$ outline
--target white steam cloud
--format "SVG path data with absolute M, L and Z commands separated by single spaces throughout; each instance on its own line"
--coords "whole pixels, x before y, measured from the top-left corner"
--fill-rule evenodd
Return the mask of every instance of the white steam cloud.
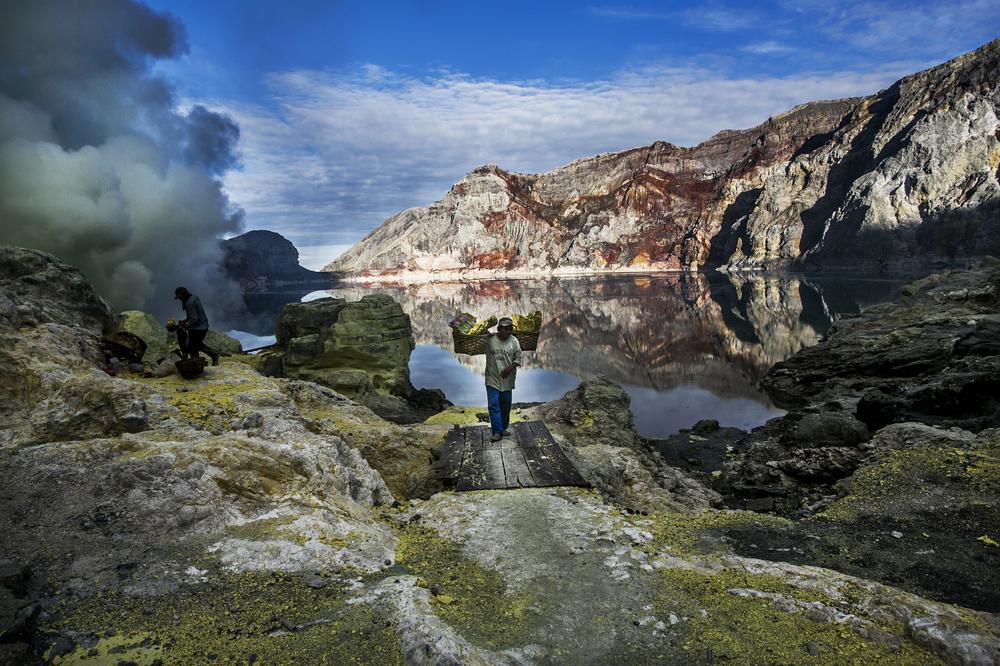
M 187 51 L 186 35 L 178 20 L 130 0 L 63 2 L 47 0 L 6 0 L 0 13 L 0 242 L 45 250 L 80 268 L 104 296 L 120 309 L 143 308 L 162 315 L 177 313 L 172 294 L 174 287 L 183 284 L 202 297 L 219 318 L 240 302 L 236 286 L 219 274 L 219 236 L 239 230 L 243 212 L 229 203 L 219 177 L 237 161 L 234 151 L 240 128 L 228 117 L 197 106 L 184 113 L 177 110 L 173 87 L 151 70 L 158 59 L 175 57 Z

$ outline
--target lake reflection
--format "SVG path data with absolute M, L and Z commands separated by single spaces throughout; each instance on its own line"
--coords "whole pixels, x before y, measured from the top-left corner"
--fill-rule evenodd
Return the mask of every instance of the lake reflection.
M 481 316 L 543 311 L 543 328 L 537 352 L 525 353 L 525 368 L 519 370 L 514 402 L 546 401 L 560 397 L 586 376 L 602 375 L 624 386 L 631 396 L 637 428 L 644 436 L 663 437 L 706 417 L 746 430 L 782 413 L 755 386 L 773 364 L 820 339 L 836 317 L 858 313 L 870 305 L 893 299 L 905 280 L 884 278 L 698 273 L 438 283 L 353 285 L 309 294 L 303 300 L 332 296 L 356 300 L 369 293 L 387 293 L 400 302 L 411 319 L 417 346 L 409 362 L 414 386 L 441 388 L 454 404 L 485 405 L 483 381 L 484 358 L 453 354 L 449 321 L 461 310 Z M 258 313 L 257 328 L 267 320 Z

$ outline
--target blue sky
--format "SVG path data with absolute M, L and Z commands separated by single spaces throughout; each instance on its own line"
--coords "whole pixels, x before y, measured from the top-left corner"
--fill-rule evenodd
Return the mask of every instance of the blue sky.
M 201 103 L 230 114 L 241 124 L 241 167 L 226 176 L 227 191 L 246 210 L 246 228 L 271 228 L 294 240 L 309 267 L 320 267 L 395 211 L 436 201 L 466 172 L 489 161 L 522 173 L 547 170 L 577 158 L 664 140 L 691 146 L 722 129 L 752 126 L 800 102 L 869 94 L 905 75 L 972 49 L 1000 35 L 1000 3 L 995 0 L 901 1 L 636 2 L 628 3 L 547 2 L 280 2 L 156 0 L 150 6 L 174 14 L 187 27 L 190 53 L 158 67 L 176 83 L 184 104 Z

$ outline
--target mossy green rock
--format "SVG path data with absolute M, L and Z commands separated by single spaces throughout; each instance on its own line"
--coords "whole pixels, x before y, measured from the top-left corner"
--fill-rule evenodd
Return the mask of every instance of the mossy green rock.
M 164 323 L 160 321 L 152 314 L 136 310 L 131 310 L 120 313 L 120 330 L 136 335 L 146 343 L 147 347 L 143 360 L 147 362 L 154 362 L 167 355 L 171 347 L 176 344 L 174 339 L 169 335 Z
M 276 339 L 282 350 L 280 374 L 285 377 L 316 382 L 332 388 L 369 406 L 383 417 L 400 422 L 420 421 L 428 415 L 411 418 L 412 406 L 408 404 L 418 393 L 410 382 L 409 357 L 415 345 L 409 317 L 398 303 L 388 295 L 374 294 L 350 303 L 343 299 L 327 298 L 305 303 L 286 304 L 277 324 Z
M 210 330 L 206 337 L 205 343 L 214 350 L 233 355 L 242 353 L 242 346 L 240 342 L 234 338 L 224 333 L 214 330 Z
M 176 346 L 176 338 L 165 328 L 165 323 L 160 321 L 152 314 L 136 310 L 121 312 L 119 330 L 131 333 L 141 338 L 148 345 L 143 360 L 148 363 L 155 362 L 164 357 Z M 230 354 L 238 354 L 242 352 L 242 347 L 240 342 L 234 338 L 219 331 L 210 330 L 206 337 L 205 344 L 214 350 Z
M 372 389 L 403 396 L 411 392 L 408 367 L 409 355 L 415 345 L 409 318 L 398 303 L 387 295 L 369 295 L 356 302 L 347 303 L 342 299 L 322 299 L 314 302 L 286 305 L 278 322 L 278 342 L 286 347 L 283 369 L 284 376 L 310 380 L 344 389 L 354 398 Z M 356 371 L 362 371 L 368 378 L 368 382 L 360 381 Z

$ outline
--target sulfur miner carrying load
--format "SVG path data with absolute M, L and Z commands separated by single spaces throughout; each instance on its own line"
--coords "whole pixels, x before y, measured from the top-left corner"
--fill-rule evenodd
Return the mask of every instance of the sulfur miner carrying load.
M 451 322 L 456 352 L 471 354 L 486 354 L 485 379 L 488 409 L 492 434 L 491 441 L 498 441 L 508 434 L 513 390 L 515 386 L 517 368 L 522 365 L 522 352 L 535 350 L 541 323 L 541 311 L 531 315 L 496 318 L 492 316 L 477 323 L 474 316 L 464 313 Z M 496 334 L 490 333 L 488 328 L 497 325 Z

